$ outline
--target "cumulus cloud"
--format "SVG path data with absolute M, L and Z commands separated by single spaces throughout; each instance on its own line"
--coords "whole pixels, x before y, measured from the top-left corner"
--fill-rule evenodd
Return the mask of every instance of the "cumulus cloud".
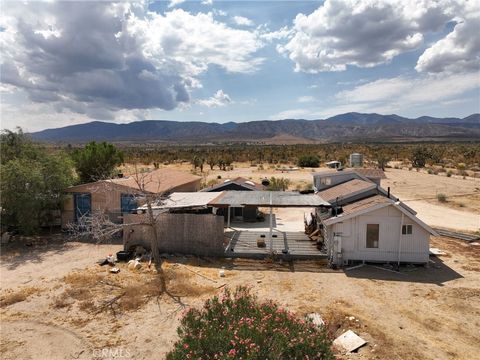
M 213 96 L 208 99 L 198 100 L 197 102 L 200 104 L 211 108 L 216 107 L 220 107 L 225 106 L 233 102 L 232 101 L 230 97 L 230 96 L 220 89 Z
M 253 21 L 245 17 L 241 16 L 235 16 L 234 15 L 233 20 L 237 25 L 244 26 L 253 26 Z
M 213 0 L 202 0 L 201 3 L 203 5 L 211 5 L 213 4 Z
M 52 105 L 55 110 L 61 112 L 69 111 L 98 118 L 113 118 L 121 109 L 130 110 L 155 109 L 170 110 L 190 101 L 189 93 L 192 88 L 201 86 L 198 76 L 214 64 L 230 72 L 254 72 L 263 61 L 253 55 L 263 45 L 255 33 L 244 30 L 234 29 L 213 19 L 213 15 L 200 13 L 193 15 L 178 8 L 162 15 L 148 12 L 143 6 L 131 3 L 89 2 L 67 2 L 39 3 L 13 4 L 4 9 L 0 25 L 4 30 L 0 34 L 0 42 L 2 53 L 0 78 L 2 83 L 28 93 L 30 101 Z
M 415 69 L 420 72 L 436 73 L 445 72 L 455 73 L 467 71 L 478 71 L 480 68 L 480 38 L 478 34 L 480 30 L 480 2 L 476 1 L 466 2 L 459 15 L 455 20 L 456 24 L 453 30 L 445 38 L 441 39 L 428 48 L 419 58 Z
M 416 49 L 423 43 L 425 33 L 439 30 L 454 17 L 458 4 L 447 0 L 438 1 L 428 0 L 419 1 L 413 0 L 326 0 L 323 5 L 309 15 L 299 14 L 295 18 L 291 36 L 286 44 L 278 46 L 279 52 L 289 57 L 295 64 L 295 70 L 311 73 L 316 73 L 324 71 L 343 71 L 350 65 L 361 67 L 369 67 L 388 62 L 401 53 Z

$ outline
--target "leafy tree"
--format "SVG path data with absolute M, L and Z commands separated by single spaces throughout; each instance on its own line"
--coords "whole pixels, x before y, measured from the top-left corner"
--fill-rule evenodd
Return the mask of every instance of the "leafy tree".
M 123 162 L 123 153 L 113 145 L 105 142 L 99 143 L 92 141 L 82 149 L 78 149 L 73 152 L 72 157 L 74 161 L 76 170 L 79 176 L 81 182 L 86 183 L 110 178 L 113 176 L 115 168 Z
M 385 167 L 388 163 L 390 161 L 390 157 L 382 152 L 379 152 L 376 157 L 376 160 L 379 168 L 385 171 Z
M 320 164 L 320 159 L 315 155 L 304 155 L 299 158 L 297 164 L 301 167 L 318 167 Z
M 431 157 L 431 153 L 429 149 L 427 147 L 423 146 L 418 146 L 414 148 L 412 152 L 411 159 L 413 166 L 417 168 L 421 168 L 425 167 L 426 163 Z
M 42 147 L 31 142 L 20 129 L 16 132 L 6 131 L 1 134 L 1 151 L 2 157 L 0 186 L 1 190 L 2 226 L 15 229 L 24 234 L 32 234 L 37 232 L 41 224 L 46 222 L 52 211 L 60 209 L 62 197 L 62 190 L 74 183 L 73 163 L 68 156 L 61 152 L 54 154 L 50 154 Z

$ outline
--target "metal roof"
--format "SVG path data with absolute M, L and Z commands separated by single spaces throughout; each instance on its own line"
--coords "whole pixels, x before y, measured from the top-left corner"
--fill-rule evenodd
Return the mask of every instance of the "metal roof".
M 297 192 L 277 191 L 224 191 L 215 199 L 209 202 L 210 206 L 222 207 L 233 206 L 239 206 L 290 207 L 316 207 L 321 206 L 330 207 L 330 204 L 317 195 L 311 194 L 301 194 Z
M 372 190 L 376 188 L 376 184 L 368 181 L 364 181 L 359 179 L 352 179 L 340 184 L 339 184 L 318 192 L 317 195 L 330 202 L 334 202 L 338 198 L 341 200 L 364 192 Z
M 220 193 L 216 192 L 176 192 L 169 195 L 166 199 L 157 204 L 151 207 L 154 209 L 171 209 L 190 208 L 194 208 L 205 207 L 209 206 L 209 202 L 219 196 Z M 138 208 L 144 210 L 148 206 L 144 205 Z

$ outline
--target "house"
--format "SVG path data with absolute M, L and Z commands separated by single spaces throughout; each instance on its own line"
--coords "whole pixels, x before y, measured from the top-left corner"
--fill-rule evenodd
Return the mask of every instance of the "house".
M 236 178 L 232 180 L 228 179 L 219 184 L 205 188 L 200 191 L 204 192 L 211 192 L 234 191 L 260 191 L 265 190 L 265 187 L 262 185 L 241 177 Z M 254 206 L 244 206 L 240 207 L 230 207 L 230 216 L 233 221 L 256 221 L 258 213 L 258 207 Z M 227 209 L 220 209 L 218 214 L 223 215 L 227 220 L 228 214 L 226 213 Z
M 65 198 L 62 209 L 62 228 L 65 228 L 68 223 L 76 222 L 81 216 L 95 212 L 100 212 L 107 215 L 114 222 L 121 222 L 123 214 L 131 211 L 137 208 L 137 202 L 146 194 L 164 194 L 176 191 L 189 192 L 195 192 L 199 190 L 201 185 L 201 177 L 193 175 L 187 172 L 165 168 L 160 168 L 150 172 L 137 174 L 126 177 L 104 180 L 70 187 L 64 190 Z
M 355 261 L 409 263 L 429 263 L 429 236 L 438 234 L 416 216 L 416 212 L 400 201 L 387 191 L 380 187 L 374 180 L 379 179 L 379 174 L 370 174 L 371 179 L 354 171 L 346 172 L 314 174 L 315 187 L 319 186 L 323 189 L 315 193 L 331 204 L 331 208 L 319 208 L 315 211 L 318 225 L 330 263 L 341 266 Z

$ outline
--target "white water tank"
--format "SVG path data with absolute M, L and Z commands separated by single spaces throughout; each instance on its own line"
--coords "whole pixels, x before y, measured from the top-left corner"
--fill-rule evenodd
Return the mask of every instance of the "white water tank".
M 350 156 L 350 166 L 353 167 L 362 167 L 363 165 L 363 155 L 359 153 L 352 153 Z

